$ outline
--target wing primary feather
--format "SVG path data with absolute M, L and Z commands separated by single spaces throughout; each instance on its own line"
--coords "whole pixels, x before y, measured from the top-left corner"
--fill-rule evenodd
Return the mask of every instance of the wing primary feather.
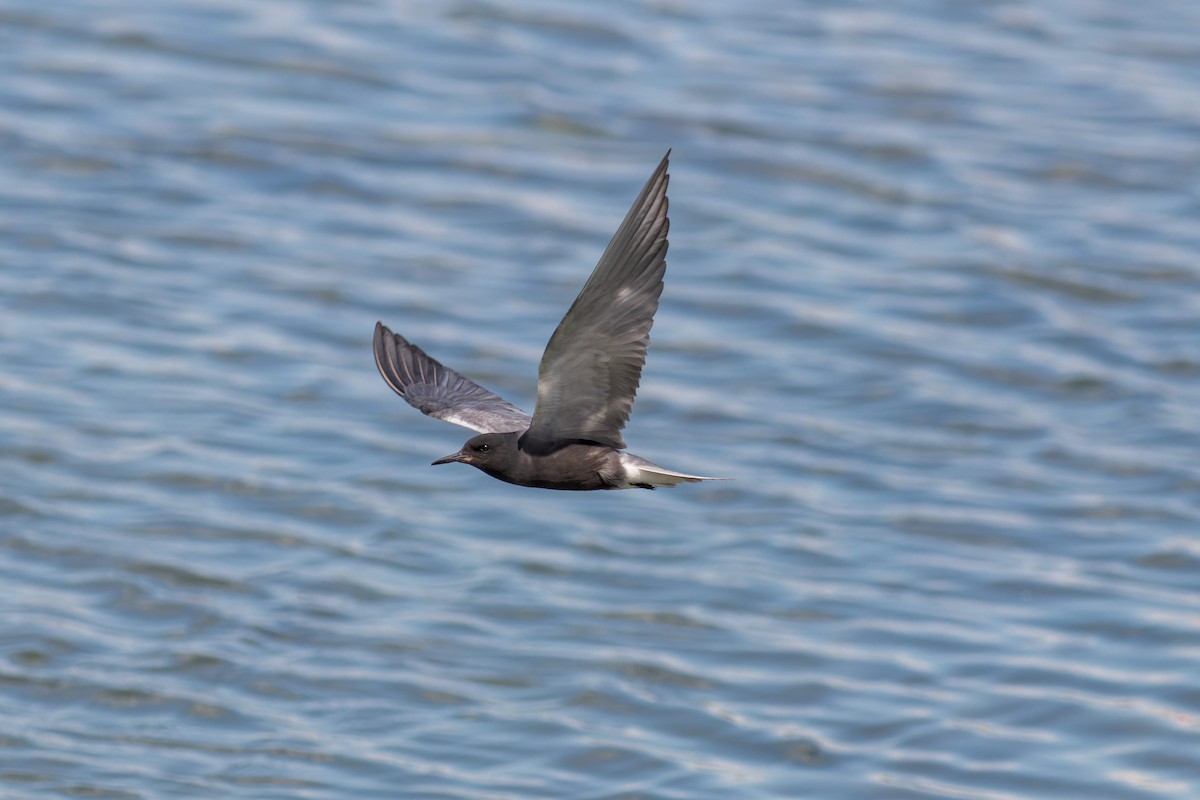
M 394 333 L 381 323 L 377 323 L 374 340 L 374 353 L 377 366 L 386 383 L 411 405 L 427 415 L 481 432 L 499 432 L 522 431 L 528 427 L 531 417 L 498 396 L 441 364 L 398 334 Z

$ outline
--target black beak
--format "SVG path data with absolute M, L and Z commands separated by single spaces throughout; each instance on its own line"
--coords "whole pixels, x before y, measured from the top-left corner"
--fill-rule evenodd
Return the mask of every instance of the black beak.
M 467 456 L 460 451 L 460 452 L 441 458 L 431 462 L 431 465 L 437 465 L 455 462 L 467 462 Z

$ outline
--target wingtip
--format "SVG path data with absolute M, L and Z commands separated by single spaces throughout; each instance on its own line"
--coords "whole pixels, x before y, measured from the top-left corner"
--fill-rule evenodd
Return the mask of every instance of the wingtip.
M 389 341 L 391 332 L 381 321 L 377 321 L 374 331 L 373 340 L 373 350 L 375 354 L 377 364 L 382 372 L 383 368 L 381 359 L 386 350 L 387 342 Z
M 389 363 L 391 355 L 388 351 L 389 335 L 390 331 L 385 327 L 381 321 L 377 321 L 374 333 L 372 350 L 376 366 L 381 375 L 394 391 L 403 396 L 403 392 L 394 381 L 389 371 Z

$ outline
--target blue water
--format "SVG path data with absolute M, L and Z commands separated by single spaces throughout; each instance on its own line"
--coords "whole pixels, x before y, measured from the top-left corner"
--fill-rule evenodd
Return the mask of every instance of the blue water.
M 0 0 L 0 797 L 425 799 L 1200 798 L 1200 6 L 1190 0 L 605 3 L 455 3 Z M 668 490 L 572 494 L 518 489 L 462 466 L 428 467 L 470 435 L 407 408 L 376 375 L 369 344 L 376 319 L 530 411 L 539 353 L 648 173 L 672 146 L 670 267 L 639 400 L 626 435 L 632 451 L 668 467 L 735 480 Z

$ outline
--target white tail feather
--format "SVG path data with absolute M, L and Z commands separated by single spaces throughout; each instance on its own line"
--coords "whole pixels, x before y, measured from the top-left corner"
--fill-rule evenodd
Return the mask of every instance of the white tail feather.
M 685 482 L 697 482 L 715 480 L 729 480 L 725 478 L 716 478 L 692 475 L 663 468 L 643 458 L 629 453 L 622 452 L 618 454 L 625 473 L 621 488 L 652 488 L 660 486 L 670 487 Z

